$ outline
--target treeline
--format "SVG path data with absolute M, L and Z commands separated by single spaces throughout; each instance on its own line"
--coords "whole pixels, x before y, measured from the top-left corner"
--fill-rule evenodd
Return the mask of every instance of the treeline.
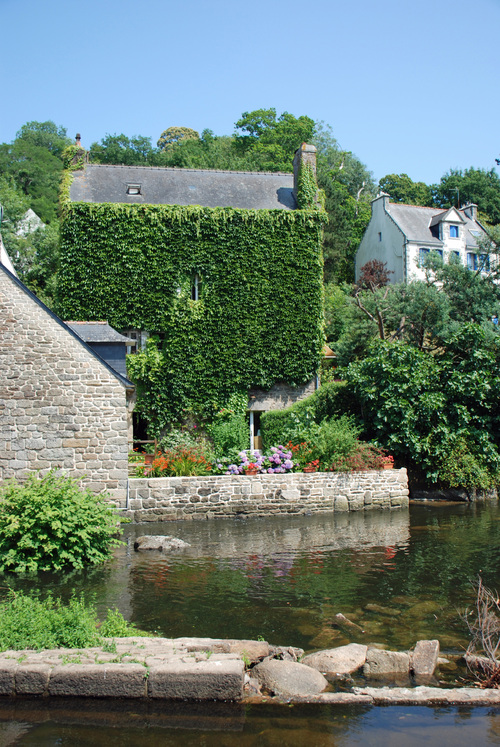
M 184 168 L 255 171 L 291 171 L 294 152 L 301 142 L 313 142 L 318 150 L 318 182 L 325 195 L 325 205 L 329 219 L 324 236 L 324 277 L 327 284 L 353 283 L 354 275 L 354 257 L 370 217 L 370 202 L 381 188 L 395 201 L 444 208 L 466 202 L 478 203 L 480 219 L 488 225 L 500 224 L 500 180 L 496 172 L 472 168 L 447 172 L 436 186 L 414 181 L 405 174 L 384 176 L 376 185 L 369 170 L 354 154 L 341 148 L 329 126 L 303 115 L 297 117 L 287 112 L 278 115 L 274 108 L 244 112 L 235 124 L 234 135 L 220 137 L 207 128 L 201 134 L 187 127 L 170 127 L 160 134 L 154 146 L 151 137 L 109 134 L 89 146 L 89 160 L 95 163 L 162 166 Z M 57 271 L 58 191 L 63 162 L 63 150 L 73 142 L 67 135 L 67 130 L 51 121 L 39 122 L 33 121 L 22 126 L 13 142 L 0 144 L 0 203 L 4 207 L 3 240 L 18 272 L 31 289 L 50 305 L 54 304 Z M 31 233 L 23 229 L 21 220 L 29 207 L 42 219 L 45 227 Z
M 291 172 L 294 152 L 301 142 L 312 142 L 317 148 L 317 174 L 329 220 L 323 236 L 326 338 L 337 359 L 333 377 L 345 379 L 362 411 L 355 413 L 364 436 L 393 452 L 399 464 L 410 466 L 416 477 L 438 485 L 488 489 L 500 483 L 500 332 L 500 272 L 494 261 L 500 238 L 500 180 L 495 170 L 471 168 L 446 172 L 437 185 L 415 182 L 406 174 L 386 174 L 377 185 L 368 169 L 354 154 L 341 148 L 328 125 L 271 108 L 242 113 L 232 136 L 218 136 L 206 129 L 201 134 L 186 127 L 170 127 L 161 133 L 155 145 L 145 136 L 107 135 L 89 147 L 89 159 L 95 163 L 163 166 L 184 168 Z M 57 309 L 58 223 L 58 190 L 65 148 L 72 143 L 65 128 L 50 122 L 25 123 L 12 143 L 0 145 L 0 201 L 4 209 L 2 237 L 21 279 L 44 301 Z M 354 257 L 370 216 L 370 202 L 381 188 L 396 202 L 445 208 L 471 202 L 478 204 L 479 218 L 489 233 L 479 249 L 491 257 L 489 272 L 472 272 L 455 261 L 445 265 L 437 255 L 428 257 L 425 280 L 408 284 L 392 284 L 385 267 L 374 261 L 364 268 L 358 283 L 354 284 Z M 22 218 L 30 207 L 46 225 L 31 232 L 24 227 Z

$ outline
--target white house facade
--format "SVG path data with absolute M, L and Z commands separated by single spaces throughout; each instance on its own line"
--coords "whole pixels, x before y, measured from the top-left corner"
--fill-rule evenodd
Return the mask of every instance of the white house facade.
M 370 260 L 379 260 L 387 265 L 386 269 L 393 273 L 390 278 L 392 283 L 407 282 L 425 279 L 423 264 L 428 255 L 435 250 L 446 263 L 454 259 L 473 270 L 490 271 L 490 261 L 496 261 L 497 255 L 488 257 L 480 247 L 480 238 L 486 236 L 486 231 L 477 219 L 477 206 L 473 203 L 458 209 L 453 207 L 448 209 L 423 207 L 396 203 L 391 203 L 388 195 L 382 192 L 372 202 L 372 215 L 356 255 L 356 281 L 359 277 L 361 268 Z

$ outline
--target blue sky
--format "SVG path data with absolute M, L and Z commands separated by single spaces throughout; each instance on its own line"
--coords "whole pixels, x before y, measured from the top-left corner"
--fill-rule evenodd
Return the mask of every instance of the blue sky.
M 191 0 L 89 0 L 79 3 L 67 0 L 0 0 L 0 77 L 1 93 L 0 142 L 10 142 L 24 122 L 52 120 L 68 129 L 70 137 L 79 131 L 86 147 L 109 133 L 152 136 L 154 144 L 164 128 L 176 125 L 230 135 L 243 111 L 272 107 L 329 123 L 342 148 L 354 152 L 378 178 L 388 173 L 407 173 L 412 179 L 434 183 L 450 168 L 493 167 L 500 154 L 499 38 L 500 34 L 500 0 L 440 0 L 386 0 L 382 4 L 369 0 L 318 0 L 310 4 L 289 0 L 255 0 L 251 3 Z

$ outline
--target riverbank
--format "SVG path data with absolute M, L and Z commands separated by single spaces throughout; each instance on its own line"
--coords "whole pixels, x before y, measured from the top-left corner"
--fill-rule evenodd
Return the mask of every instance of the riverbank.
M 0 653 L 0 696 L 49 698 L 118 698 L 191 702 L 210 701 L 248 702 L 253 704 L 273 702 L 382 705 L 500 705 L 500 691 L 468 687 L 460 688 L 443 688 L 430 686 L 406 687 L 355 687 L 343 692 L 320 692 L 328 683 L 317 670 L 296 662 L 300 650 L 283 647 L 274 647 L 263 641 L 199 638 L 179 638 L 175 639 L 131 637 L 107 640 L 103 646 L 85 649 L 58 649 L 42 651 L 8 651 Z M 258 687 L 253 670 L 270 662 L 280 666 L 284 690 L 280 692 Z M 298 693 L 299 688 L 310 688 L 310 692 Z M 296 676 L 300 681 L 300 687 L 293 681 Z

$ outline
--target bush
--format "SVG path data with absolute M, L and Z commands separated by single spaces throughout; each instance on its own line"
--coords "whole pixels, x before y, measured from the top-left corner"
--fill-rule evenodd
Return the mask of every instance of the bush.
M 99 629 L 99 621 L 94 607 L 84 603 L 82 598 L 73 597 L 67 605 L 49 595 L 44 601 L 10 590 L 5 600 L 0 603 L 0 650 L 10 650 L 60 648 L 84 648 L 103 644 L 103 636 L 124 637 L 134 635 L 147 635 L 127 622 L 117 610 L 109 610 L 106 618 Z
M 215 452 L 218 458 L 226 457 L 232 460 L 236 460 L 238 453 L 247 448 L 249 439 L 249 427 L 247 422 L 246 413 L 248 398 L 247 390 L 233 394 L 228 400 L 225 406 L 216 413 L 213 423 L 208 428 L 208 432 L 213 443 Z
M 101 563 L 110 557 L 113 548 L 121 543 L 117 538 L 118 520 L 114 511 L 106 502 L 103 495 L 96 496 L 89 490 L 81 490 L 74 479 L 59 475 L 53 470 L 41 478 L 38 473 L 30 475 L 23 485 L 14 480 L 8 481 L 0 490 L 0 572 L 9 571 L 19 573 L 45 571 L 58 571 L 66 567 L 80 568 Z
M 358 414 L 358 408 L 351 388 L 344 382 L 333 381 L 323 385 L 310 396 L 297 402 L 285 410 L 271 411 L 261 415 L 261 432 L 265 450 L 276 443 L 286 443 L 291 440 L 295 443 L 301 442 L 301 429 L 305 429 L 313 423 L 319 424 L 326 419 L 337 418 L 343 415 L 354 415 Z

